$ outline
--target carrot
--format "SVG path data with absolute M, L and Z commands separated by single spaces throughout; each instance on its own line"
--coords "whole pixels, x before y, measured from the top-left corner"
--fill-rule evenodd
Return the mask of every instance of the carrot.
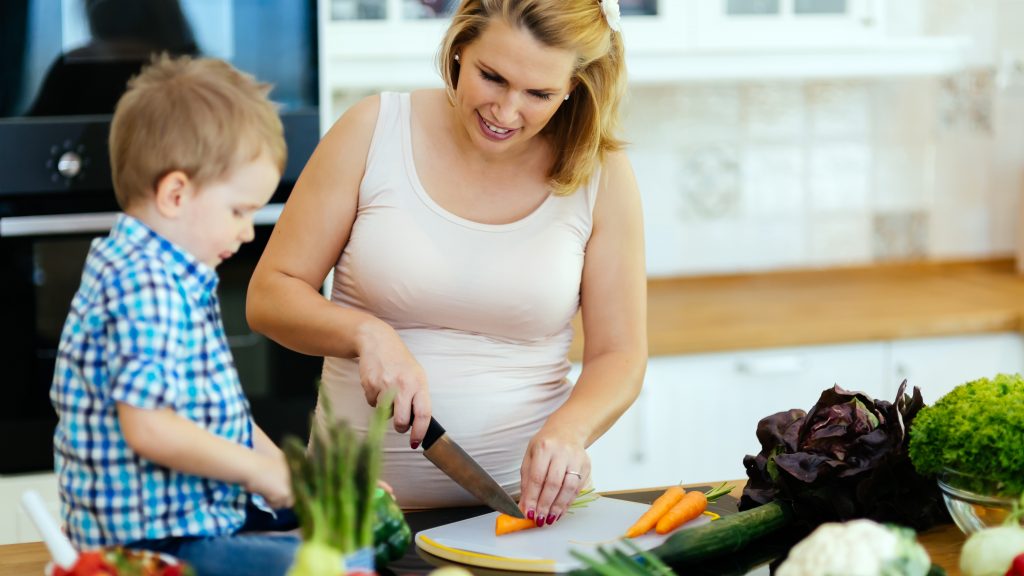
M 505 534 L 512 532 L 538 527 L 537 523 L 533 520 L 525 518 L 516 518 L 512 516 L 501 513 L 496 518 L 495 534 L 499 536 Z
M 495 534 L 498 536 L 517 531 L 539 527 L 534 520 L 517 518 L 505 514 L 499 513 L 496 519 Z M 594 493 L 594 487 L 588 487 L 578 493 L 574 499 L 570 504 L 567 513 L 573 513 L 575 510 L 586 507 L 589 503 L 600 497 L 599 495 Z
M 678 502 L 684 497 L 685 492 L 683 488 L 677 485 L 669 488 L 651 504 L 649 508 L 626 532 L 625 536 L 629 538 L 633 538 L 644 534 L 654 527 L 661 517 L 665 514 Z
M 683 524 L 700 516 L 706 509 L 709 501 L 713 501 L 732 490 L 732 487 L 723 484 L 704 493 L 697 491 L 688 492 L 658 520 L 655 529 L 658 534 L 665 534 L 677 528 Z

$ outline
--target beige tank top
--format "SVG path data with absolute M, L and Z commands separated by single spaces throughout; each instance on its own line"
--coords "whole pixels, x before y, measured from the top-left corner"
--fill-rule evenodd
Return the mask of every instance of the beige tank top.
M 332 301 L 338 305 L 368 311 L 391 325 L 426 372 L 434 416 L 450 435 L 514 496 L 519 492 L 520 468 L 528 441 L 570 394 L 567 354 L 572 337 L 571 320 L 578 309 L 584 254 L 590 234 L 598 177 L 578 192 L 564 197 L 550 195 L 535 211 L 513 223 L 497 225 L 477 223 L 449 212 L 435 202 L 417 177 L 412 150 L 409 94 L 383 93 L 350 238 L 334 270 Z M 420 450 L 410 451 L 408 437 L 390 430 L 385 440 L 382 477 L 393 486 L 401 506 L 410 508 L 468 505 L 478 502 L 427 461 Z M 334 412 L 364 431 L 370 412 L 360 385 L 357 360 L 328 357 L 324 363 L 322 393 L 329 395 Z

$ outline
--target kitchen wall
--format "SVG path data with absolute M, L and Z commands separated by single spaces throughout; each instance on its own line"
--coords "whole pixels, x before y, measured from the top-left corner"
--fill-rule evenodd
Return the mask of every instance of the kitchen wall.
M 1024 0 L 903 0 L 887 3 L 888 34 L 968 37 L 971 43 L 964 68 L 952 76 L 874 77 L 841 80 L 710 82 L 660 85 L 634 84 L 624 107 L 624 131 L 644 200 L 648 273 L 652 277 L 869 265 L 874 263 L 1006 257 L 1018 253 L 1019 197 L 1024 190 L 1024 36 L 1018 33 L 1024 18 Z M 343 110 L 373 90 L 340 90 L 333 93 L 333 110 Z
M 1024 20 L 1024 1 L 937 1 L 925 3 L 922 26 L 928 34 L 969 35 L 973 41 L 967 69 L 951 77 L 885 78 L 840 81 L 764 82 L 635 87 L 631 92 L 625 115 L 625 130 L 645 205 L 648 269 L 651 276 L 660 276 L 860 265 L 892 261 L 940 260 L 1005 256 L 1016 252 L 1019 196 L 1024 189 L 1024 90 L 1002 55 L 1024 54 L 1019 36 L 1012 35 Z

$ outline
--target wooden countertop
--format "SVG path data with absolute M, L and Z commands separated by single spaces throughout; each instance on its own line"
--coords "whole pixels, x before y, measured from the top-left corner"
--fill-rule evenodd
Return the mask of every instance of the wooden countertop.
M 650 279 L 648 286 L 649 311 L 648 318 L 649 351 L 652 356 L 791 346 L 984 333 L 1021 330 L 1024 313 L 1024 276 L 1018 275 L 1012 259 L 959 262 L 899 264 L 854 268 L 751 274 Z M 582 357 L 582 333 L 578 317 L 571 356 L 574 361 Z
M 918 540 L 928 551 L 933 563 L 945 569 L 948 576 L 960 576 L 959 563 L 959 555 L 966 536 L 953 524 L 944 524 L 918 534 Z M 49 560 L 49 555 L 44 545 L 40 542 L 0 546 L 0 574 L 7 576 L 40 576 L 43 572 L 44 566 Z M 738 499 L 741 495 L 745 480 L 730 482 L 736 484 L 730 495 Z

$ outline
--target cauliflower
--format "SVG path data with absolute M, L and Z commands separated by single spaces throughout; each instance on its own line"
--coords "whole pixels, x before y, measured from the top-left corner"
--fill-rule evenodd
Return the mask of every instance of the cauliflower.
M 792 548 L 787 558 L 775 573 L 776 576 L 926 576 L 931 566 L 931 561 L 926 551 L 917 541 L 913 530 L 893 525 L 883 525 L 870 520 L 863 519 L 839 523 L 824 523 Z

